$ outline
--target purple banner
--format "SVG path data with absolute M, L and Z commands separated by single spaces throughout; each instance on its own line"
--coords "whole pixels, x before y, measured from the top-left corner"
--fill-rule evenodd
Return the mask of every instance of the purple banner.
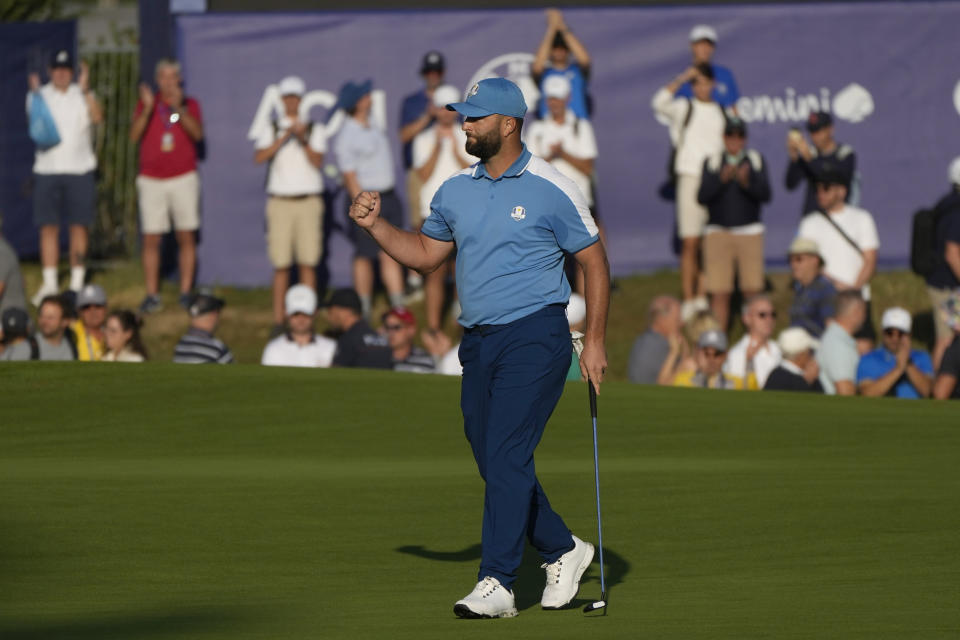
M 858 155 L 862 206 L 875 214 L 881 238 L 880 259 L 885 264 L 906 264 L 911 214 L 917 207 L 930 203 L 947 190 L 946 166 L 960 151 L 960 41 L 956 36 L 960 4 L 932 2 L 909 3 L 780 5 L 772 6 L 577 9 L 564 11 L 568 23 L 588 48 L 593 61 L 590 83 L 599 153 L 597 164 L 599 213 L 608 230 L 608 248 L 614 273 L 622 275 L 676 264 L 671 252 L 672 204 L 658 199 L 668 151 L 667 130 L 653 116 L 650 102 L 655 91 L 691 63 L 687 37 L 692 25 L 706 23 L 716 27 L 719 39 L 715 62 L 733 70 L 740 88 L 739 112 L 750 124 L 750 145 L 765 155 L 774 189 L 773 202 L 765 208 L 768 259 L 780 262 L 799 221 L 803 190 L 785 191 L 785 132 L 803 121 L 810 110 L 825 109 L 835 114 L 837 140 L 853 145 Z M 204 107 L 208 155 L 203 167 L 203 238 L 199 280 L 240 285 L 267 285 L 271 273 L 264 242 L 264 166 L 254 166 L 252 137 L 277 105 L 274 84 L 287 74 L 298 74 L 306 80 L 312 120 L 323 120 L 341 84 L 348 79 L 374 79 L 375 109 L 394 139 L 399 189 L 404 186 L 397 135 L 401 99 L 421 86 L 417 72 L 423 52 L 436 48 L 447 56 L 447 81 L 464 89 L 483 76 L 504 75 L 518 81 L 532 99 L 536 90 L 529 78 L 529 64 L 546 28 L 542 10 L 293 14 L 216 14 L 179 17 L 177 25 L 188 90 Z M 328 261 L 334 283 L 349 283 L 351 246 L 342 233 L 334 229 Z M 348 224 L 342 201 L 329 214 L 342 228 Z M 327 126 L 332 135 L 341 122 L 338 115 Z

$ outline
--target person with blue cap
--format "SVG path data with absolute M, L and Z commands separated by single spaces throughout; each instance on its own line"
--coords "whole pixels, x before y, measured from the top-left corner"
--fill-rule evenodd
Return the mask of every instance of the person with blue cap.
M 341 88 L 335 108 L 331 112 L 342 109 L 347 115 L 334 145 L 336 159 L 351 201 L 362 191 L 378 192 L 381 196 L 383 216 L 393 225 L 403 226 L 403 210 L 399 199 L 394 192 L 395 176 L 392 153 L 386 133 L 372 121 L 372 81 L 368 79 L 361 83 L 348 82 Z M 357 233 L 351 235 L 354 241 L 353 274 L 354 287 L 361 300 L 363 317 L 369 320 L 374 288 L 374 264 L 379 263 L 381 279 L 387 291 L 390 306 L 402 306 L 404 302 L 404 284 L 402 267 L 365 234 Z
M 472 86 L 465 101 L 445 105 L 465 118 L 466 152 L 481 160 L 444 181 L 433 197 L 429 215 L 418 232 L 402 231 L 381 216 L 381 195 L 368 191 L 358 194 L 350 208 L 350 218 L 397 261 L 423 273 L 431 273 L 457 247 L 456 282 L 462 310 L 459 320 L 465 331 L 458 355 L 463 366 L 461 401 L 465 431 L 485 486 L 481 564 L 475 589 L 453 605 L 455 615 L 465 618 L 496 618 L 517 616 L 513 589 L 526 537 L 544 559 L 547 581 L 540 604 L 546 609 L 565 608 L 577 593 L 580 578 L 593 559 L 594 546 L 575 537 L 552 508 L 535 473 L 534 451 L 562 392 L 572 353 L 566 308 L 572 290 L 563 272 L 565 252 L 573 255 L 586 273 L 586 337 L 580 365 L 582 376 L 599 389 L 607 363 L 604 343 L 609 299 L 609 267 L 605 251 L 582 192 L 544 159 L 532 155 L 521 141 L 521 129 L 527 108 L 520 89 L 506 78 L 488 78 Z

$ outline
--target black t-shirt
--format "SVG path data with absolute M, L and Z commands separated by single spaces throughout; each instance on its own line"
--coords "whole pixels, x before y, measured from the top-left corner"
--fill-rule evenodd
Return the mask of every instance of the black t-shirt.
M 393 369 L 392 352 L 389 346 L 386 337 L 373 330 L 365 321 L 361 319 L 339 337 L 336 351 L 333 361 L 333 366 L 384 369 Z
M 941 363 L 939 372 L 940 376 L 944 374 L 953 376 L 959 381 L 955 385 L 951 394 L 950 398 L 955 399 L 960 399 L 960 337 L 955 337 L 951 344 L 944 353 Z
M 936 229 L 936 247 L 935 251 L 936 263 L 933 269 L 926 278 L 928 285 L 940 289 L 949 289 L 960 287 L 960 281 L 944 258 L 946 243 L 951 242 L 960 244 L 960 191 L 955 189 L 938 202 L 935 209 L 939 214 Z
M 801 376 L 789 371 L 781 366 L 777 366 L 769 375 L 765 384 L 762 390 L 781 391 L 794 391 L 823 393 L 823 389 L 818 379 L 811 384 L 809 383 Z

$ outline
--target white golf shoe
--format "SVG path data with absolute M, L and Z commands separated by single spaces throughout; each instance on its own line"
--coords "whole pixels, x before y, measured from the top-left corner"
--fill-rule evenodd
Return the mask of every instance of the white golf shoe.
M 455 603 L 454 610 L 455 615 L 461 618 L 501 618 L 518 616 L 513 593 L 507 589 L 495 578 L 488 576 L 479 582 L 470 594 Z
M 545 563 L 540 567 L 546 570 L 546 585 L 542 596 L 541 605 L 543 609 L 559 609 L 569 604 L 577 594 L 581 577 L 593 559 L 594 553 L 594 547 L 591 543 L 585 542 L 572 535 L 575 544 L 574 548 L 560 557 L 557 561 L 549 564 Z

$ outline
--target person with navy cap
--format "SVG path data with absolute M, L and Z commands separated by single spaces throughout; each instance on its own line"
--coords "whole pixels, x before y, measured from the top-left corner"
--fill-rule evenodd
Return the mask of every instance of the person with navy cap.
M 534 451 L 561 393 L 571 358 L 570 334 L 565 309 L 572 290 L 563 273 L 565 251 L 574 256 L 585 271 L 587 311 L 585 344 L 579 369 L 599 389 L 607 363 L 604 343 L 609 296 L 609 268 L 604 247 L 581 191 L 544 159 L 532 155 L 521 141 L 521 130 L 527 107 L 518 85 L 502 78 L 488 78 L 472 86 L 465 101 L 445 106 L 465 117 L 466 151 L 481 161 L 447 179 L 434 195 L 427 220 L 418 232 L 402 231 L 382 218 L 380 194 L 361 192 L 350 207 L 350 217 L 399 262 L 424 273 L 432 271 L 457 247 L 456 282 L 462 309 L 459 321 L 465 330 L 458 355 L 463 366 L 461 401 L 465 431 L 485 486 L 481 564 L 475 589 L 453 605 L 456 616 L 470 618 L 517 616 L 513 591 L 526 537 L 543 558 L 548 581 L 540 603 L 545 610 L 566 607 L 578 590 L 579 580 L 593 558 L 593 546 L 574 536 L 552 508 L 535 473 Z
M 336 107 L 344 110 L 348 114 L 334 144 L 336 158 L 351 202 L 360 192 L 367 190 L 380 192 L 383 204 L 383 215 L 393 224 L 403 226 L 403 210 L 399 199 L 394 192 L 395 178 L 393 159 L 388 138 L 383 130 L 372 120 L 372 80 L 367 80 L 361 83 L 348 82 L 341 88 Z M 363 317 L 369 319 L 374 287 L 374 264 L 379 262 L 380 276 L 389 297 L 390 306 L 402 306 L 404 299 L 403 271 L 400 265 L 365 234 L 355 233 L 352 237 L 355 243 L 353 262 L 353 275 L 354 287 L 361 300 Z
M 842 176 L 842 183 L 847 189 L 846 202 L 856 205 L 860 199 L 855 189 L 856 163 L 856 155 L 851 145 L 838 143 L 834 138 L 833 119 L 829 113 L 821 111 L 808 114 L 806 125 L 812 144 L 808 145 L 799 129 L 791 128 L 787 138 L 787 148 L 790 161 L 786 175 L 786 188 L 791 191 L 797 188 L 803 180 L 807 182 L 806 193 L 802 212 L 804 216 L 819 209 L 817 194 L 817 184 L 823 176 L 827 165 Z
M 29 92 L 27 98 L 28 113 L 35 96 L 47 105 L 59 135 L 59 142 L 51 147 L 37 147 L 33 168 L 33 209 L 34 221 L 39 230 L 42 271 L 42 285 L 31 300 L 36 307 L 46 297 L 58 293 L 57 267 L 59 259 L 60 224 L 68 224 L 69 231 L 70 290 L 76 292 L 82 288 L 86 275 L 85 260 L 88 247 L 88 228 L 94 222 L 96 199 L 96 174 L 97 160 L 93 145 L 92 127 L 103 121 L 103 110 L 89 84 L 89 66 L 81 61 L 79 75 L 74 83 L 74 56 L 66 49 L 55 52 L 51 59 L 48 83 L 41 86 L 39 74 L 33 72 L 28 76 Z

